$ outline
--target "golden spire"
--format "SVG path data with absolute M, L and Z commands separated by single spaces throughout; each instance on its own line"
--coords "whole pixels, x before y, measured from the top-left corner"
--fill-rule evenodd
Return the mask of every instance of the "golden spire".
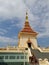
M 26 10 L 26 15 L 24 27 L 21 31 L 22 32 L 31 34 L 29 33 L 33 34 L 32 33 L 35 35 L 37 35 L 37 33 L 33 30 L 32 29 L 30 26 L 28 19 L 28 12 Z
M 26 22 L 28 22 L 28 14 L 26 10 Z

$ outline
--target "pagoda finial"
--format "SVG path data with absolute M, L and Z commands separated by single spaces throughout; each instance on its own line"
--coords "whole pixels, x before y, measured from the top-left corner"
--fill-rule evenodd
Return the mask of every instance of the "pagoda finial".
M 26 10 L 26 22 L 28 22 L 28 12 Z

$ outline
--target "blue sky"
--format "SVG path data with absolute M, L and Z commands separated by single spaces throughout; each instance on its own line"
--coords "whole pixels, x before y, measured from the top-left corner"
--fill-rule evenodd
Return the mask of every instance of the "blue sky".
M 38 44 L 43 47 L 44 46 L 45 47 L 49 46 L 49 0 L 0 0 L 0 47 L 6 46 L 9 45 L 13 45 L 11 46 L 17 45 L 18 41 L 18 35 L 19 31 L 23 28 L 25 20 L 25 18 L 26 8 L 28 11 L 29 21 L 30 25 L 33 29 L 39 33 L 37 37 Z

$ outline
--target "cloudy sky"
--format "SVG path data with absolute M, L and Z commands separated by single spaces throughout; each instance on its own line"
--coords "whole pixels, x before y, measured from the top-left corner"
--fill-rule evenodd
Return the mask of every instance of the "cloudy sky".
M 11 46 L 17 45 L 18 41 L 18 34 L 20 30 L 21 30 L 23 26 L 25 21 L 25 17 L 26 9 L 28 10 L 29 21 L 30 25 L 33 29 L 39 33 L 37 37 L 38 44 L 41 46 L 47 47 L 48 45 L 49 47 L 49 0 L 0 0 L 0 47 L 6 46 L 9 45 L 13 45 Z

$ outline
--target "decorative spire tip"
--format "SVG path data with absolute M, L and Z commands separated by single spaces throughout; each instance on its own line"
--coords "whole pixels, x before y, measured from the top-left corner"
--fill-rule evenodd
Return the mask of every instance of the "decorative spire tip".
M 28 22 L 28 14 L 26 10 L 26 22 Z

